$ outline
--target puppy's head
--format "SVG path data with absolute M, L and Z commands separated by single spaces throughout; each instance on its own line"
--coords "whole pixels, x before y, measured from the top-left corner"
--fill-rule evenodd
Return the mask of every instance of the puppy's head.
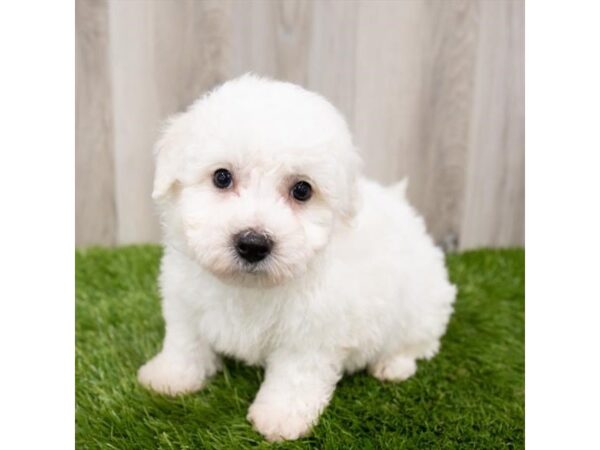
M 294 85 L 246 75 L 223 85 L 201 98 L 186 111 L 169 121 L 156 147 L 157 161 L 153 195 L 161 211 L 166 241 L 184 251 L 206 269 L 225 281 L 247 285 L 268 285 L 279 284 L 306 271 L 314 257 L 326 246 L 336 224 L 351 219 L 355 208 L 355 186 L 359 160 L 344 120 L 334 107 L 321 97 Z

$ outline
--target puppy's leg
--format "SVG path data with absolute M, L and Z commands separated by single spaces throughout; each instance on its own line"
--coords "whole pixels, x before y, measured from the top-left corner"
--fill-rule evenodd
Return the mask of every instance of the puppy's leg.
M 140 368 L 138 372 L 138 380 L 145 386 L 163 394 L 174 395 L 193 392 L 201 389 L 206 379 L 216 373 L 221 366 L 220 360 L 204 339 L 198 334 L 193 314 L 183 309 L 165 307 L 166 333 L 162 351 Z
M 369 365 L 369 371 L 372 375 L 380 380 L 385 381 L 401 382 L 415 374 L 417 368 L 415 358 L 403 355 L 404 354 L 395 354 L 385 357 L 384 357 Z
M 306 436 L 313 425 L 317 422 L 320 415 L 329 402 L 342 372 L 341 365 L 330 356 L 317 354 L 308 354 L 284 353 L 280 352 L 270 357 L 267 365 L 265 379 L 249 411 L 247 418 L 260 433 L 269 441 L 291 440 Z

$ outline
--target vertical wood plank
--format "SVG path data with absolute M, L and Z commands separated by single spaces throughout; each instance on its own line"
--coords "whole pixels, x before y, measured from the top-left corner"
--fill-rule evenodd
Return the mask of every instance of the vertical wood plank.
M 115 132 L 115 154 L 116 202 L 118 214 L 118 240 L 119 244 L 156 240 L 159 234 L 158 221 L 150 197 L 154 164 L 153 163 L 152 146 L 158 130 L 160 117 L 158 92 L 155 88 L 153 24 L 153 2 L 137 1 L 116 1 L 109 1 L 112 75 L 114 96 L 113 101 Z
M 114 96 L 116 183 L 116 199 L 118 214 L 118 243 L 157 241 L 160 235 L 158 222 L 150 196 L 154 170 L 152 148 L 157 136 L 160 123 L 168 116 L 183 109 L 203 92 L 224 80 L 225 57 L 224 46 L 226 39 L 229 8 L 227 3 L 212 1 L 197 2 L 192 0 L 178 2 L 124 1 L 111 0 L 110 9 L 111 56 Z
M 232 43 L 229 75 L 233 77 L 249 72 L 293 82 L 324 95 L 342 111 L 351 122 L 353 116 L 354 100 L 354 82 L 357 12 L 358 4 L 353 1 L 323 1 L 290 0 L 286 1 L 234 1 L 232 16 Z
M 421 43 L 419 37 L 424 15 L 423 3 L 414 1 L 392 2 L 377 1 L 373 2 L 361 1 L 359 5 L 357 36 L 354 129 L 356 139 L 364 157 L 366 174 L 384 183 L 392 182 L 408 174 L 407 154 L 415 144 L 415 114 L 420 86 L 421 70 Z
M 358 142 L 365 156 L 367 174 L 383 182 L 393 182 L 408 174 L 409 180 L 408 196 L 425 218 L 429 229 L 436 239 L 451 248 L 456 245 L 460 230 L 464 184 L 464 171 L 468 141 L 468 125 L 473 87 L 474 58 L 476 53 L 478 3 L 466 0 L 456 0 L 451 2 L 423 1 L 389 2 L 361 2 L 359 15 L 355 117 L 355 126 Z
M 323 95 L 337 107 L 344 115 L 351 127 L 354 121 L 355 78 L 358 13 L 358 3 L 354 1 L 322 1 L 312 3 L 310 35 L 308 40 L 307 77 L 306 87 Z
M 92 244 L 112 245 L 116 240 L 116 215 L 114 199 L 113 137 L 110 72 L 108 41 L 108 6 L 105 0 L 93 1 L 77 0 L 75 5 L 76 15 L 76 117 L 75 121 L 76 137 L 76 184 L 75 193 L 76 215 L 76 245 L 81 246 Z
M 477 58 L 476 91 L 471 120 L 471 133 L 465 206 L 461 234 L 461 248 L 488 246 L 524 245 L 524 3 L 520 0 L 505 1 L 481 1 L 480 39 Z
M 259 75 L 277 77 L 275 50 L 276 32 L 276 5 L 272 2 L 266 1 L 258 2 L 254 1 L 232 0 L 231 5 L 232 10 L 231 19 L 231 26 L 232 36 L 228 72 L 230 79 L 251 71 Z
M 427 3 L 428 24 L 426 37 L 422 33 L 424 63 L 417 115 L 418 139 L 414 148 L 409 149 L 409 175 L 417 181 L 409 192 L 416 205 L 421 208 L 431 233 L 447 250 L 455 250 L 459 244 L 459 240 L 463 206 L 467 154 L 469 142 L 469 124 L 474 88 L 475 57 L 477 48 L 479 3 L 469 0 L 455 0 L 451 2 L 439 2 L 434 0 Z
M 309 17 L 312 3 L 301 0 L 275 1 L 242 1 L 233 1 L 232 28 L 233 40 L 230 74 L 232 78 L 249 71 L 262 75 L 293 82 L 298 84 L 305 85 L 307 76 L 307 62 L 309 33 Z

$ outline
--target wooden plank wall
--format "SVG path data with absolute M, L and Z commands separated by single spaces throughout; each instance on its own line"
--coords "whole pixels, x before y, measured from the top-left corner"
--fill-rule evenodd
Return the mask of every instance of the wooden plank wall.
M 77 1 L 76 6 L 76 186 L 75 192 L 76 210 L 76 244 L 94 243 L 113 244 L 117 241 L 117 229 L 115 203 L 114 153 L 114 137 L 112 115 L 112 97 L 109 71 L 110 67 L 108 57 L 108 13 L 106 1 Z
M 247 71 L 299 83 L 326 96 L 346 115 L 363 155 L 366 173 L 386 184 L 409 176 L 409 198 L 424 215 L 435 238 L 449 249 L 524 244 L 524 9 L 523 0 L 279 0 L 198 1 L 108 0 L 77 0 L 77 125 L 76 243 L 80 245 L 158 241 L 160 235 L 150 199 L 153 165 L 151 150 L 161 119 L 182 109 L 205 90 Z

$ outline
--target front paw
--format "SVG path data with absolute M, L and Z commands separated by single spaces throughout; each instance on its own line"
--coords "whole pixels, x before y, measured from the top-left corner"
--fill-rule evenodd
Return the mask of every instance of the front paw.
M 173 396 L 181 394 L 190 393 L 200 390 L 203 386 L 206 378 L 216 371 L 216 369 L 208 371 L 196 362 L 186 361 L 171 357 L 161 352 L 140 368 L 138 372 L 138 379 L 141 384 L 148 388 L 160 393 Z
M 314 412 L 304 411 L 290 404 L 282 405 L 277 405 L 266 403 L 255 403 L 251 405 L 247 418 L 252 424 L 255 430 L 262 434 L 267 440 L 272 442 L 286 440 L 294 440 L 308 435 L 312 426 L 318 417 L 318 411 Z

